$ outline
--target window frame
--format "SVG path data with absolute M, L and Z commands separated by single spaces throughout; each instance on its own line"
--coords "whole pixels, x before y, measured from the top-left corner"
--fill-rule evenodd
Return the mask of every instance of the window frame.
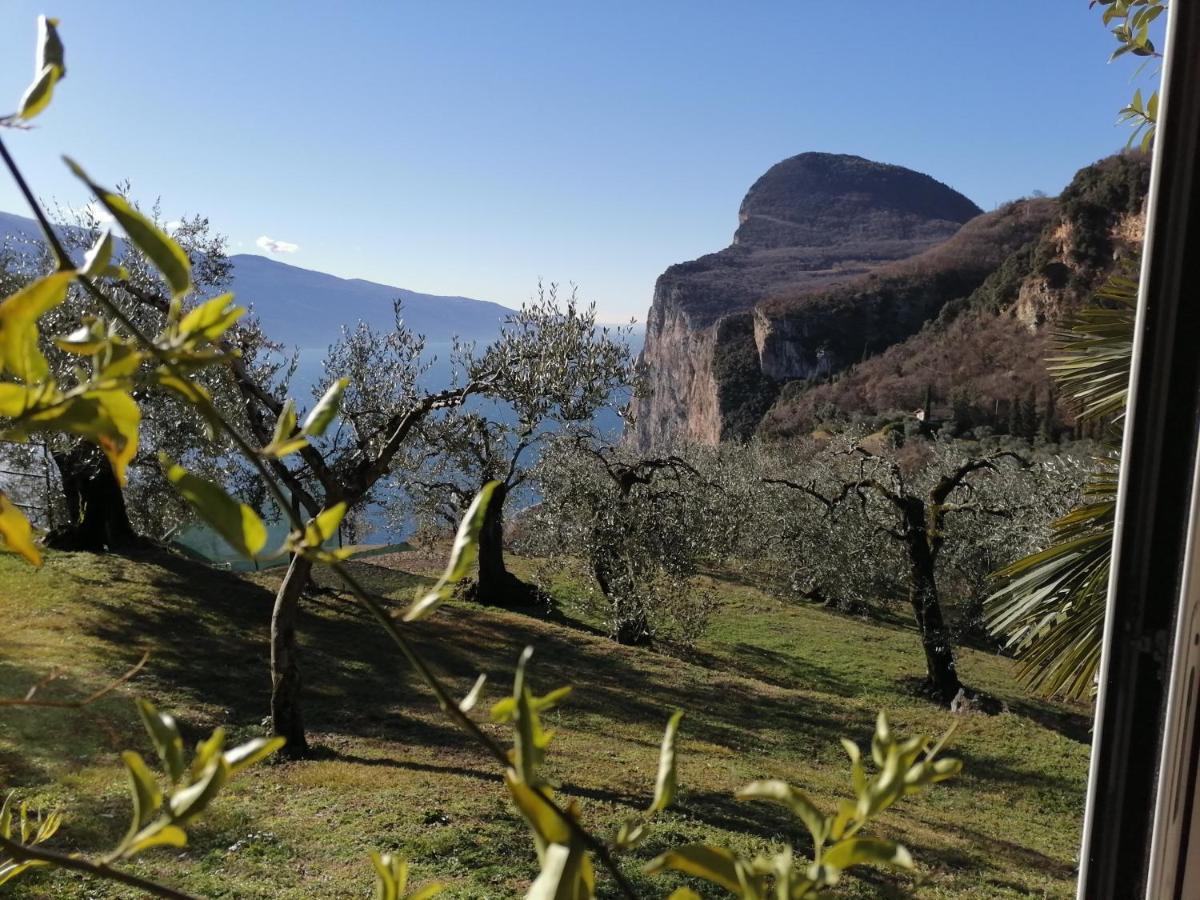
M 1161 853 L 1172 845 L 1167 832 L 1192 818 L 1169 815 L 1173 793 L 1195 787 L 1196 765 L 1186 764 L 1182 782 L 1177 778 L 1180 759 L 1197 759 L 1196 730 L 1188 725 L 1197 705 L 1186 689 L 1188 670 L 1171 671 L 1177 621 L 1187 629 L 1196 619 L 1179 611 L 1200 601 L 1184 580 L 1197 464 L 1197 437 L 1200 420 L 1200 55 L 1200 3 L 1175 0 L 1168 13 L 1159 122 L 1155 145 L 1116 515 L 1113 556 L 1078 885 L 1079 900 L 1181 897 L 1185 834 L 1168 866 L 1151 867 L 1153 845 Z M 1159 791 L 1159 771 L 1168 776 Z M 1185 755 L 1179 741 L 1189 741 Z

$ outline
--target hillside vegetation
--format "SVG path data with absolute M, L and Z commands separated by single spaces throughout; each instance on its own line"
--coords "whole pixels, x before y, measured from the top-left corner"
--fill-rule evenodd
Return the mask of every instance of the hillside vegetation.
M 551 585 L 559 603 L 557 624 L 459 603 L 416 628 L 420 646 L 464 693 L 478 671 L 487 672 L 492 700 L 505 692 L 518 654 L 527 643 L 537 647 L 531 672 L 536 690 L 574 683 L 576 692 L 546 723 L 556 731 L 548 762 L 566 797 L 579 800 L 591 830 L 606 833 L 650 800 L 661 729 L 672 707 L 687 710 L 680 738 L 680 799 L 625 865 L 644 897 L 661 897 L 679 880 L 641 875 L 641 865 L 668 846 L 702 840 L 749 852 L 801 839 L 794 820 L 772 808 L 735 802 L 731 791 L 752 779 L 773 775 L 800 785 L 828 809 L 847 791 L 848 768 L 837 738 L 867 739 L 880 707 L 903 732 L 939 733 L 952 718 L 911 693 L 924 669 L 919 645 L 906 624 L 871 622 L 776 599 L 770 591 L 730 577 L 711 580 L 722 606 L 696 648 L 680 655 L 614 645 L 592 628 L 599 617 L 581 584 L 563 572 Z M 227 789 L 209 815 L 192 827 L 187 850 L 149 852 L 133 867 L 209 897 L 316 898 L 364 896 L 370 883 L 369 849 L 398 849 L 413 861 L 416 879 L 445 879 L 451 898 L 518 897 L 537 870 L 525 825 L 511 808 L 496 770 L 449 724 L 382 634 L 347 597 L 328 589 L 304 604 L 300 629 L 305 659 L 307 707 L 315 760 L 258 767 Z M 7 624 L 0 648 L 0 697 L 15 697 L 58 670 L 39 695 L 71 699 L 107 683 L 149 650 L 151 661 L 133 682 L 84 710 L 12 708 L 0 737 L 0 780 L 45 805 L 60 804 L 71 812 L 55 844 L 96 852 L 111 845 L 126 821 L 127 793 L 117 753 L 139 729 L 130 697 L 140 695 L 177 714 L 189 742 L 223 723 L 235 741 L 262 733 L 268 698 L 266 629 L 277 572 L 238 578 L 168 554 L 127 559 L 52 553 L 40 572 L 0 557 L 0 612 Z M 952 751 L 966 762 L 962 777 L 902 804 L 882 821 L 879 833 L 905 840 L 917 861 L 921 897 L 1072 897 L 1088 755 L 1085 711 L 1028 699 L 1004 658 L 964 649 L 959 662 L 965 677 L 1007 704 L 1001 715 L 964 715 Z M 441 563 L 409 552 L 352 564 L 374 590 L 404 603 Z M 21 879 L 11 892 L 16 897 L 125 897 L 123 889 L 57 872 Z M 870 872 L 850 884 L 850 896 L 877 897 L 918 882 Z M 528 573 L 536 562 L 517 559 L 513 570 Z
M 911 262 L 901 263 L 853 288 L 778 299 L 767 305 L 779 316 L 811 314 L 825 306 L 840 308 L 858 347 L 886 331 L 868 314 L 883 302 L 925 326 L 881 351 L 869 346 L 862 360 L 838 372 L 776 385 L 780 396 L 759 425 L 760 432 L 777 438 L 807 432 L 817 423 L 908 412 L 921 405 L 929 389 L 938 413 L 956 407 L 975 423 L 1003 429 L 1013 404 L 1033 390 L 1043 397 L 1051 384 L 1045 361 L 1054 332 L 1087 301 L 1106 276 L 1141 245 L 1141 210 L 1149 185 L 1149 160 L 1144 153 L 1127 153 L 1107 158 L 1081 170 L 1059 198 L 1017 201 L 968 223 L 956 236 Z M 973 281 L 951 278 L 972 259 L 976 261 Z M 833 335 L 829 345 L 846 361 L 852 349 Z M 991 259 L 981 270 L 977 264 L 990 254 L 980 253 L 979 239 L 992 240 Z M 999 233 L 1009 245 L 997 256 Z M 893 338 L 905 333 L 892 327 Z
M 1043 360 L 1051 335 L 1141 243 L 1143 202 L 1149 186 L 1149 155 L 1133 150 L 1084 166 L 1058 198 L 1026 197 L 982 214 L 965 198 L 925 175 L 855 158 L 805 154 L 775 165 L 746 195 L 734 246 L 667 269 L 656 282 L 643 359 L 649 369 L 649 393 L 637 402 L 636 440 L 642 448 L 681 438 L 708 444 L 753 436 L 790 437 L 831 422 L 905 415 L 922 404 L 928 388 L 939 415 L 957 406 L 962 419 L 1001 430 L 1015 402 L 1033 391 L 1044 397 L 1050 380 Z

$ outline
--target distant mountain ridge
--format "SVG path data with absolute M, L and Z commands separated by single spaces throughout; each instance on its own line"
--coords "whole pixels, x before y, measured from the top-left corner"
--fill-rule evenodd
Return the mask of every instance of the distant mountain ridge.
M 393 300 L 402 300 L 404 321 L 409 328 L 435 342 L 443 342 L 455 335 L 467 340 L 487 341 L 496 336 L 504 319 L 515 311 L 497 303 L 458 296 L 431 295 L 360 279 L 346 279 L 256 255 L 240 254 L 229 257 L 234 266 L 232 289 L 241 303 L 250 303 L 270 336 L 286 344 L 312 348 L 323 347 L 334 341 L 342 325 L 352 325 L 359 320 L 385 327 L 391 325 Z
M 401 298 L 405 324 L 434 343 L 444 343 L 453 336 L 485 343 L 497 335 L 502 321 L 515 310 L 501 304 L 459 296 L 433 295 L 359 279 L 348 279 L 288 264 L 269 257 L 238 253 L 230 257 L 233 267 L 232 289 L 241 304 L 250 304 L 261 320 L 268 335 L 287 346 L 322 349 L 334 341 L 343 325 L 352 325 L 361 320 L 385 329 L 392 324 L 392 302 Z M 0 244 L 25 244 L 40 241 L 40 231 L 32 219 L 0 211 Z
M 1114 269 L 1138 257 L 1145 230 L 1145 199 L 1149 189 L 1150 159 L 1146 153 L 1132 151 L 1105 158 L 1081 169 L 1059 197 L 1017 200 L 968 223 L 956 236 L 911 263 L 881 271 L 872 281 L 809 296 L 780 297 L 761 306 L 782 339 L 806 326 L 809 338 L 816 336 L 813 322 L 822 321 L 821 337 L 836 363 L 832 371 L 814 376 L 769 365 L 770 336 L 765 342 L 758 369 L 772 376 L 777 397 L 756 427 L 758 435 L 787 440 L 832 420 L 860 418 L 873 423 L 931 403 L 934 416 L 949 419 L 959 433 L 980 427 L 1002 432 L 1011 428 L 1014 411 L 1033 396 L 1053 428 L 1056 414 L 1062 427 L 1071 423 L 1071 409 L 1056 406 L 1045 361 L 1053 352 L 1053 337 Z M 880 334 L 860 312 L 879 308 L 883 299 L 908 308 L 925 307 L 926 323 L 906 338 L 857 357 L 864 333 Z M 990 266 L 993 270 L 972 291 L 961 278 L 955 285 L 948 276 Z M 829 309 L 841 306 L 841 316 L 829 316 Z
M 1133 150 L 1085 166 L 1058 198 L 1025 197 L 983 214 L 971 201 L 927 175 L 853 156 L 807 153 L 780 162 L 753 184 L 742 203 L 735 241 L 728 248 L 667 268 L 655 285 L 643 355 L 649 392 L 636 400 L 633 441 L 643 449 L 680 438 L 709 444 L 758 436 L 788 440 L 840 422 L 899 423 L 927 404 L 935 417 L 952 418 L 956 430 L 1012 430 L 1013 410 L 1040 404 L 1051 429 L 1072 424 L 1068 410 L 1058 410 L 1044 361 L 1054 332 L 1121 261 L 1135 258 L 1142 239 L 1150 159 Z

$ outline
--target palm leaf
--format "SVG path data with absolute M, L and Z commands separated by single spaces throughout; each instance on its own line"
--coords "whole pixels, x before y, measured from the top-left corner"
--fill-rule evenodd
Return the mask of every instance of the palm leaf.
M 1115 453 L 1097 461 L 1097 468 L 1084 487 L 1084 502 L 1052 525 L 1053 540 L 1047 548 L 1015 562 L 995 574 L 1007 583 L 989 599 L 986 617 L 990 631 L 1006 636 L 1006 644 L 1021 660 L 1021 674 L 1036 691 L 1082 698 L 1090 692 L 1099 663 L 1114 522 L 1117 458 Z
M 1083 420 L 1110 420 L 1117 424 L 1123 419 L 1129 383 L 1137 303 L 1137 283 L 1132 274 L 1132 266 L 1127 264 L 1123 273 L 1112 275 L 1097 292 L 1094 303 L 1077 314 L 1069 330 L 1055 336 L 1055 355 L 1047 358 L 1047 367 L 1066 397 L 1075 403 Z
M 1099 667 L 1112 548 L 1120 454 L 1119 438 L 1127 401 L 1137 305 L 1136 261 L 1110 277 L 1096 295 L 1094 304 L 1078 313 L 1068 330 L 1056 336 L 1055 353 L 1046 363 L 1065 397 L 1077 407 L 1079 419 L 1108 421 L 1113 427 L 1106 454 L 1098 459 L 1084 486 L 1080 505 L 1053 523 L 1051 545 L 994 573 L 1005 584 L 986 601 L 985 621 L 992 633 L 1002 636 L 1020 661 L 1022 677 L 1039 692 L 1079 698 L 1091 694 Z

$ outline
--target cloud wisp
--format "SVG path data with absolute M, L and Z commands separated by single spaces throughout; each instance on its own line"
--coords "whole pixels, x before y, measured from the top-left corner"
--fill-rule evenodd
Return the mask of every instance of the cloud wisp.
M 265 251 L 272 254 L 278 254 L 282 253 L 291 254 L 296 252 L 300 249 L 297 244 L 285 241 L 274 239 L 264 235 L 255 240 L 256 246 Z

